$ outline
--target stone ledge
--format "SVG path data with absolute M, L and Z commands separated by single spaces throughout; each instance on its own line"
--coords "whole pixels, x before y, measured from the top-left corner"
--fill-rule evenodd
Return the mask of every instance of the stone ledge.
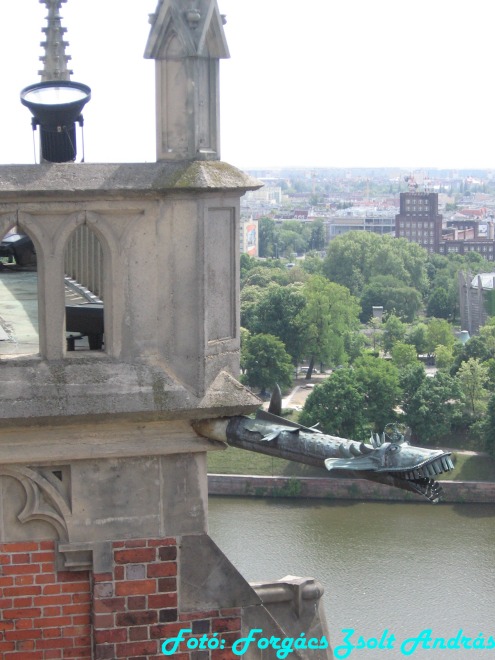
M 85 416 L 89 415 L 92 421 L 100 419 L 145 419 L 149 421 L 158 420 L 191 419 L 248 414 L 255 411 L 261 403 L 259 399 L 227 372 L 221 371 L 210 385 L 203 396 L 197 396 L 189 390 L 158 365 L 125 363 L 103 356 L 93 357 L 89 351 L 89 357 L 74 360 L 48 361 L 37 358 L 18 358 L 14 360 L 0 360 L 2 371 L 2 387 L 0 391 L 0 416 L 3 428 L 38 423 L 54 423 L 57 418 L 69 425 L 71 419 L 85 423 Z
M 34 427 L 25 427 L 0 431 L 0 464 L 5 465 L 33 463 L 40 464 L 77 460 L 140 457 L 203 452 L 223 449 L 222 445 L 197 436 L 187 421 L 173 421 L 133 423 L 129 422 L 113 423 L 92 423 L 87 421 L 81 425 Z
M 28 165 L 0 165 L 0 202 L 12 200 L 19 201 L 35 198 L 46 199 L 55 196 L 57 200 L 70 198 L 75 199 L 89 196 L 93 199 L 103 195 L 106 197 L 132 193 L 159 196 L 164 193 L 192 191 L 206 192 L 223 191 L 244 191 L 260 189 L 262 183 L 231 165 L 220 161 L 163 161 L 155 163 L 113 164 L 72 163 Z

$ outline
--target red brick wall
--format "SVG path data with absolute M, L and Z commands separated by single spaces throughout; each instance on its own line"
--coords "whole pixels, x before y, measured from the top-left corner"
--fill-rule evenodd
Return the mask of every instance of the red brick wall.
M 90 613 L 91 607 L 90 582 L 88 573 L 56 572 L 54 562 L 54 543 L 49 541 L 0 544 L 0 657 L 4 660 L 54 660 L 71 658 L 80 660 L 91 658 Z
M 117 541 L 113 543 L 113 563 L 111 572 L 91 575 L 87 572 L 55 572 L 54 542 L 49 541 L 0 544 L 0 659 L 5 660 L 63 660 L 69 658 L 80 660 L 92 658 L 96 660 L 164 660 L 160 649 L 163 641 L 176 636 L 181 629 L 192 629 L 186 639 L 216 638 L 225 647 L 214 650 L 192 648 L 197 642 L 183 642 L 173 657 L 177 660 L 232 660 L 236 658 L 229 649 L 234 641 L 240 637 L 241 621 L 240 609 L 216 610 L 205 612 L 181 613 L 178 608 L 177 574 L 179 569 L 178 549 L 175 538 L 156 540 Z
M 113 572 L 94 575 L 94 618 L 95 660 L 106 660 L 129 659 L 136 660 L 163 660 L 165 656 L 161 652 L 162 642 L 177 635 L 181 629 L 192 629 L 192 634 L 186 637 L 216 636 L 226 648 L 211 651 L 189 650 L 184 642 L 173 656 L 176 660 L 201 660 L 208 658 L 212 660 L 231 660 L 236 657 L 229 650 L 229 646 L 240 637 L 241 622 L 239 609 L 189 613 L 181 613 L 178 609 L 177 575 L 178 569 L 178 552 L 175 538 L 156 540 L 137 540 L 113 543 Z

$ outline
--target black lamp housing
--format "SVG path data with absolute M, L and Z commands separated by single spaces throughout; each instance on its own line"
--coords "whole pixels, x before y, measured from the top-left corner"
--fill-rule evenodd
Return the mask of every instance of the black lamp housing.
M 75 126 L 76 120 L 81 126 L 83 122 L 81 113 L 84 106 L 91 98 L 91 89 L 85 84 L 69 81 L 46 81 L 31 85 L 23 89 L 20 95 L 21 103 L 29 109 L 33 116 L 33 128 L 40 125 L 41 160 L 60 163 L 74 161 L 76 157 L 76 133 Z

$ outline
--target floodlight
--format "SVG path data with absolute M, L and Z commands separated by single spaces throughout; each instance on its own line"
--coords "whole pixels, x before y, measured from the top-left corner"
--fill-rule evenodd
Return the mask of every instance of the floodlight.
M 45 81 L 28 86 L 21 91 L 21 103 L 29 109 L 33 116 L 32 123 L 34 128 L 39 125 L 40 129 L 41 158 L 45 161 L 52 162 L 67 162 L 74 161 L 76 157 L 76 135 L 75 126 L 76 120 L 81 126 L 83 122 L 81 113 L 84 106 L 91 98 L 91 90 L 87 85 L 70 81 Z

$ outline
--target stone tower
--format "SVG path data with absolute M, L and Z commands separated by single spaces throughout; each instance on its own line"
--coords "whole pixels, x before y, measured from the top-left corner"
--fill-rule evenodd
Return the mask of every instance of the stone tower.
M 250 413 L 260 402 L 237 381 L 239 365 L 239 197 L 261 184 L 218 158 L 218 59 L 228 54 L 216 0 L 200 0 L 196 3 L 162 0 L 153 18 L 147 56 L 157 58 L 158 96 L 158 162 L 149 164 L 53 164 L 0 166 L 0 236 L 15 225 L 32 239 L 37 253 L 39 353 L 0 356 L 0 600 L 3 614 L 0 653 L 9 658 L 75 658 L 80 659 L 161 658 L 161 644 L 185 629 L 192 642 L 183 641 L 176 657 L 182 660 L 224 660 L 233 657 L 228 648 L 251 628 L 262 628 L 265 636 L 296 636 L 310 631 L 315 638 L 326 631 L 319 612 L 320 587 L 309 578 L 253 587 L 245 581 L 208 536 L 206 454 L 222 447 L 196 435 L 191 424 L 198 419 Z M 66 287 L 64 283 L 69 245 L 85 254 L 88 236 L 99 244 L 98 261 L 90 262 L 102 275 L 104 342 L 100 350 L 68 350 L 66 335 Z M 199 636 L 216 634 L 223 646 L 198 652 Z M 62 75 L 65 61 L 60 50 L 56 65 L 47 51 L 45 67 Z M 47 2 L 55 30 L 60 2 Z M 309 651 L 312 660 L 328 657 L 328 651 Z M 262 658 L 262 651 L 254 646 L 245 658 Z M 81 277 L 89 262 L 82 258 Z
M 223 29 L 223 18 L 220 14 L 216 1 L 201 0 L 191 3 L 180 0 L 160 0 L 155 14 L 150 16 L 151 29 L 144 57 L 156 60 L 157 155 L 157 160 L 176 160 L 189 159 L 220 160 L 219 102 L 219 59 L 230 57 Z

